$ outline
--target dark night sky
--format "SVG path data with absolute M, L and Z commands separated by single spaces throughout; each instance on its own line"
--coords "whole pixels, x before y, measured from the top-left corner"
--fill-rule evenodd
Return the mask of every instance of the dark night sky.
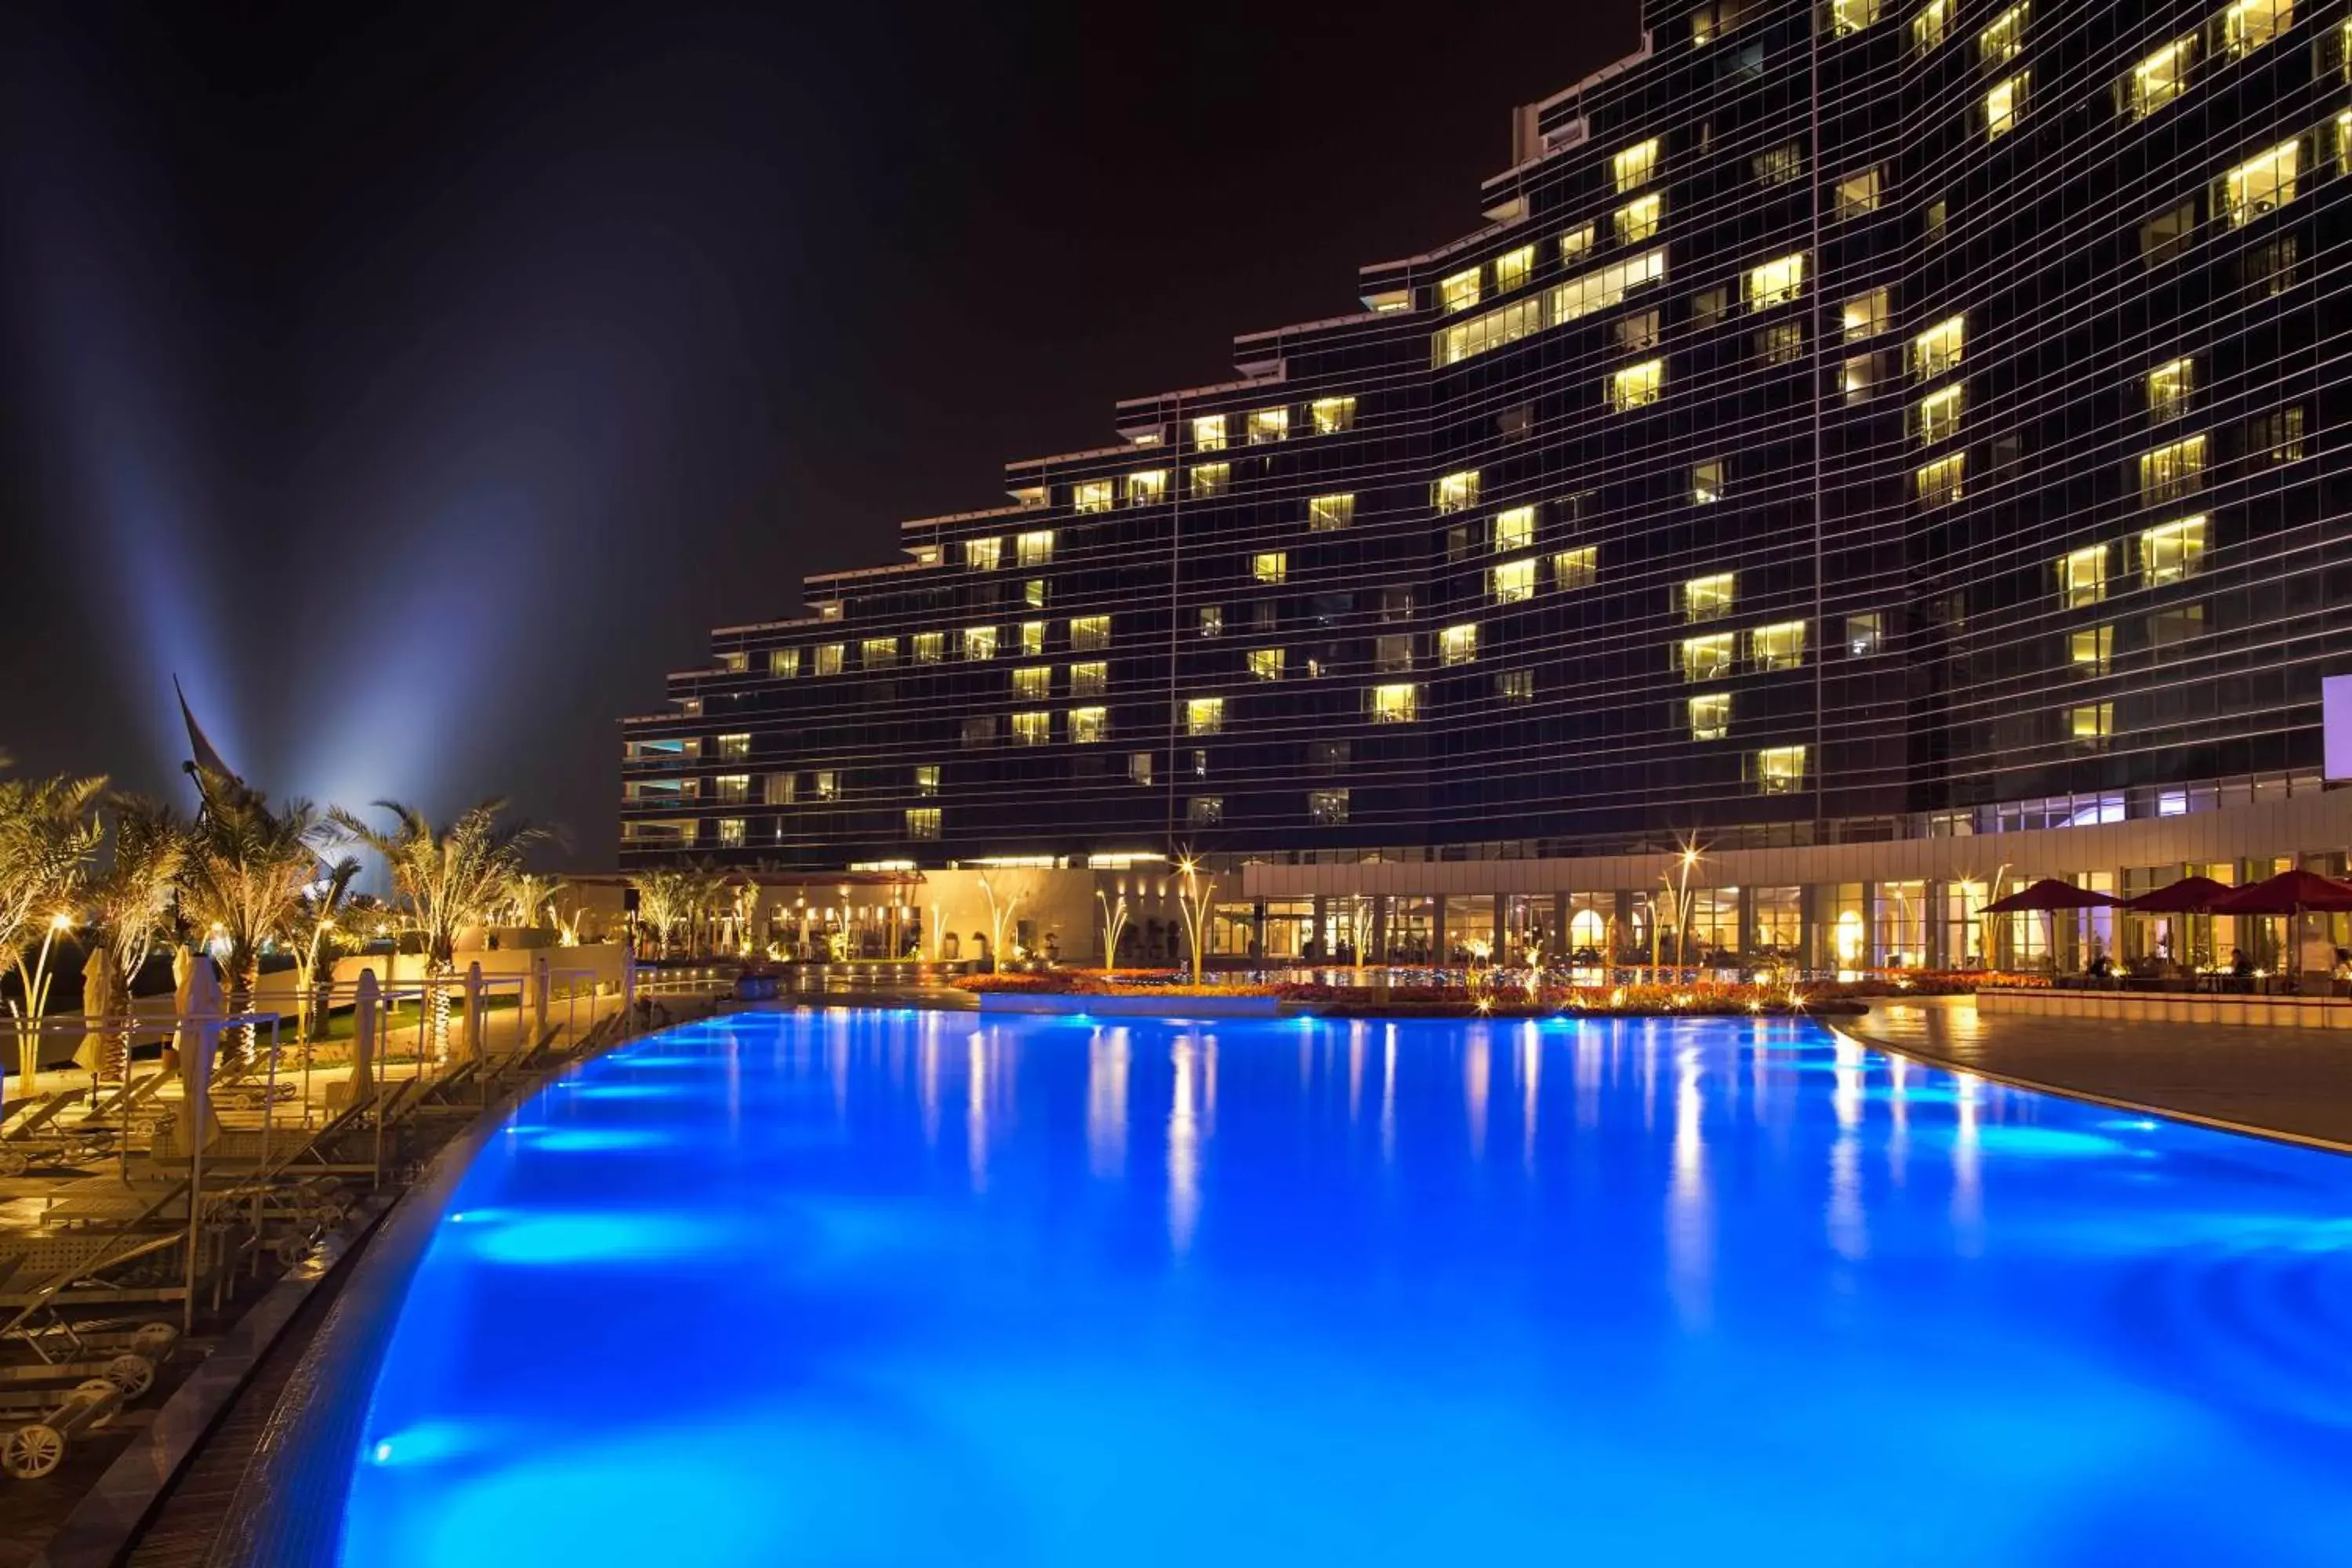
M 610 863 L 620 715 L 659 706 L 662 672 L 698 662 L 709 626 L 797 614 L 802 573 L 888 559 L 900 519 L 998 503 L 1002 460 L 1103 444 L 1115 398 L 1229 378 L 1232 333 L 1354 310 L 1353 268 L 1440 244 L 1476 226 L 1476 182 L 1507 163 L 1508 107 L 1545 96 L 1635 47 L 1630 0 L 1463 13 L 1393 5 L 982 8 L 573 4 L 558 6 L 16 5 L 0 23 L 0 510 L 8 537 L 0 742 L 24 772 L 105 771 L 127 786 L 179 792 L 169 675 L 177 670 L 224 753 L 261 788 L 355 805 L 389 794 L 442 812 L 493 793 L 572 829 L 577 865 Z

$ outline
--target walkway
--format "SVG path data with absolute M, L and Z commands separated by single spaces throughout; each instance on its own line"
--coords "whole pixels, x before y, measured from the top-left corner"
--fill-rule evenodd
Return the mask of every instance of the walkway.
M 2287 1136 L 2352 1145 L 2352 1038 L 2332 1030 L 2163 1025 L 1980 1015 L 1970 997 L 1874 1002 L 1866 1016 L 1837 1023 L 1861 1039 L 1943 1065 Z

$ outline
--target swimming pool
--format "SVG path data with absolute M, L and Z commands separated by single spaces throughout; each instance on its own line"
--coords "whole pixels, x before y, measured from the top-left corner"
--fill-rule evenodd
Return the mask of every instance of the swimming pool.
M 374 1385 L 340 1535 L 345 1568 L 530 1563 L 1425 1563 L 1454 1560 L 2018 1563 L 2340 1562 L 2352 1531 L 2352 1161 L 1964 1080 L 1852 1047 L 1809 1023 L 1143 1022 L 843 1011 L 746 1016 L 653 1036 L 528 1101 L 466 1172 L 415 1274 Z

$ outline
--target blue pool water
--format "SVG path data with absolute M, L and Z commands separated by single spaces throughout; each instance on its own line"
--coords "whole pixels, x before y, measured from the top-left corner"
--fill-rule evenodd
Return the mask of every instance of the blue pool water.
M 2352 1555 L 2352 1162 L 1964 1080 L 1844 1046 L 1811 1024 L 1118 1023 L 843 1011 L 744 1017 L 668 1031 L 596 1062 L 524 1105 L 466 1176 L 421 1265 L 375 1388 L 342 1531 L 346 1568 L 567 1563 L 1341 1564 L 1477 1562 L 1895 1563 L 2325 1563 Z

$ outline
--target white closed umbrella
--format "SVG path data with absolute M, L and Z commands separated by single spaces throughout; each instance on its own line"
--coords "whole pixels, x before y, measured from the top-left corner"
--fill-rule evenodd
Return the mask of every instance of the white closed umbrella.
M 85 964 L 83 974 L 83 995 L 86 1033 L 75 1057 L 77 1066 L 95 1073 L 109 1066 L 112 1032 L 108 1021 L 118 1013 L 121 985 L 110 946 L 102 942 L 94 946 Z
M 210 1146 L 222 1131 L 209 1101 L 209 1087 L 224 1009 L 222 992 L 211 959 L 184 947 L 173 967 L 181 981 L 176 998 L 177 1026 L 174 1036 L 184 1108 L 183 1122 L 187 1150 Z

